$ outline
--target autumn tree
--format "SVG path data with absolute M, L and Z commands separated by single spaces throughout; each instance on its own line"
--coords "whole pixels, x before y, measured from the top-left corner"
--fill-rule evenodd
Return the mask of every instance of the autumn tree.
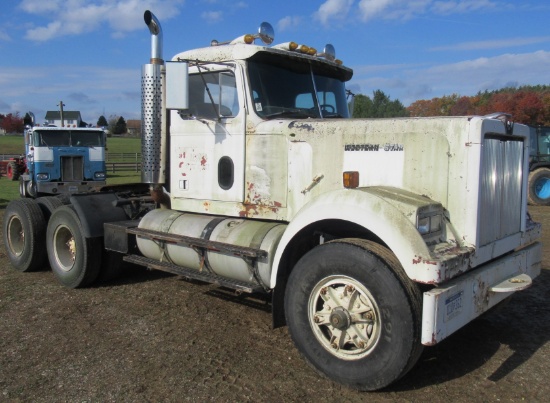
M 550 125 L 550 86 L 524 86 L 519 88 L 507 87 L 499 90 L 478 92 L 475 96 L 459 96 L 455 94 L 429 100 L 419 100 L 414 102 L 407 108 L 412 116 L 452 116 L 475 115 L 484 115 L 496 112 L 502 112 L 511 114 L 515 122 L 533 125 Z
M 10 113 L 4 116 L 0 123 L 0 128 L 4 129 L 8 133 L 23 133 L 24 129 L 24 124 L 23 119 L 19 115 L 19 111 L 14 114 Z

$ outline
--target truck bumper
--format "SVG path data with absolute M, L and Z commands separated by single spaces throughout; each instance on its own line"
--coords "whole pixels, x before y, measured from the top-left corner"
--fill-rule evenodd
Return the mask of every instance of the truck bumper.
M 106 182 L 104 181 L 85 181 L 81 182 L 37 182 L 37 192 L 40 193 L 55 194 L 59 194 L 89 192 L 97 189 L 100 187 L 105 186 Z
M 531 285 L 531 280 L 540 274 L 542 254 L 542 246 L 540 242 L 535 242 L 527 247 L 475 269 L 423 294 L 422 345 L 434 345 L 511 295 L 515 292 L 527 288 Z

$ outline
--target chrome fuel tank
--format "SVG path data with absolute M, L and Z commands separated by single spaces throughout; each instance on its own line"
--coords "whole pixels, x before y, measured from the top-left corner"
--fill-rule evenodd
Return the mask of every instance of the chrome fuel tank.
M 215 216 L 184 213 L 172 210 L 156 209 L 145 215 L 139 224 L 139 228 L 212 241 L 220 242 L 231 245 L 259 249 L 268 252 L 266 257 L 255 260 L 253 267 L 241 257 L 221 253 L 216 251 L 207 250 L 204 261 L 199 253 L 190 247 L 137 237 L 137 245 L 143 256 L 160 261 L 167 261 L 180 266 L 197 270 L 206 270 L 211 269 L 214 274 L 233 279 L 248 282 L 254 282 L 254 270 L 264 286 L 269 286 L 273 260 L 277 246 L 286 228 L 285 224 Z

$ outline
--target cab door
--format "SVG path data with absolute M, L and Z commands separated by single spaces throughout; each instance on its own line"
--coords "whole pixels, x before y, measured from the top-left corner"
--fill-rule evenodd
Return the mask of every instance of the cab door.
M 233 67 L 213 65 L 215 66 L 201 66 L 201 71 L 190 69 L 189 84 L 189 111 L 172 112 L 171 121 L 171 161 L 172 169 L 171 190 L 173 198 L 183 198 L 237 202 L 242 202 L 244 198 L 245 125 L 245 113 L 242 100 L 238 90 L 238 78 Z

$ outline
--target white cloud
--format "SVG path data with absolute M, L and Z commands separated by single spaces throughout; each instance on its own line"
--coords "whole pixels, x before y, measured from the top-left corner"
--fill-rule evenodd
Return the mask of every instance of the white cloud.
M 29 13 L 36 14 L 47 13 L 57 11 L 59 10 L 62 2 L 62 0 L 23 0 L 19 7 L 23 10 Z
M 533 45 L 534 44 L 550 42 L 550 36 L 543 37 L 510 38 L 509 39 L 491 40 L 481 41 L 465 42 L 452 45 L 442 46 L 431 48 L 432 51 L 451 50 L 461 50 L 465 51 L 470 50 L 479 50 L 490 49 L 507 48 L 517 46 Z
M 378 14 L 383 13 L 386 9 L 394 4 L 400 0 L 361 0 L 359 3 L 359 7 L 362 19 L 366 21 L 367 20 L 375 18 Z
M 481 9 L 485 9 L 494 8 L 498 5 L 493 1 L 487 0 L 462 0 L 460 1 L 435 1 L 432 8 L 433 12 L 438 14 L 447 15 L 452 14 L 469 12 L 476 11 Z
M 468 0 L 446 1 L 422 0 L 360 0 L 358 5 L 360 18 L 364 21 L 372 20 L 376 18 L 398 20 L 408 20 L 417 16 L 430 13 L 440 15 L 447 15 L 471 12 L 487 9 L 491 9 L 496 7 L 496 2 L 488 0 Z
M 295 28 L 299 27 L 302 21 L 301 17 L 297 16 L 287 16 L 278 21 L 277 26 L 279 32 L 279 30 L 282 32 L 294 29 Z
M 381 89 L 393 99 L 399 99 L 403 104 L 407 105 L 419 99 L 428 99 L 454 94 L 471 96 L 480 91 L 500 89 L 512 83 L 519 85 L 530 85 L 547 84 L 550 80 L 550 71 L 547 67 L 550 63 L 550 51 L 538 51 L 533 53 L 513 54 L 505 54 L 494 57 L 466 60 L 456 63 L 427 66 L 411 66 L 396 70 L 388 69 L 383 66 L 360 66 L 354 69 L 356 73 L 349 85 L 361 87 L 361 92 L 368 94 L 377 89 Z M 379 70 L 376 76 L 370 72 Z
M 11 37 L 6 33 L 4 31 L 0 30 L 0 41 L 10 41 L 11 39 Z
M 315 14 L 315 18 L 319 20 L 323 25 L 328 25 L 330 21 L 335 19 L 340 20 L 346 18 L 349 13 L 350 9 L 354 2 L 354 0 L 326 0 L 319 8 Z
M 81 110 L 84 120 L 88 122 L 95 122 L 105 108 L 107 115 L 112 114 L 123 115 L 126 119 L 139 117 L 140 94 L 136 91 L 132 97 L 128 95 L 132 89 L 139 88 L 140 84 L 140 73 L 134 69 L 121 69 L 94 67 L 65 66 L 4 67 L 0 76 L 1 97 L 4 103 L 9 103 L 9 110 L 0 109 L 0 113 L 33 111 L 39 120 L 43 119 L 45 111 L 56 109 L 59 100 L 63 100 L 69 110 Z
M 201 14 L 201 18 L 203 18 L 208 23 L 213 24 L 211 23 L 216 23 L 222 20 L 223 18 L 223 13 L 220 11 L 207 11 L 209 12 L 204 12 Z
M 36 14 L 53 20 L 44 26 L 32 27 L 27 30 L 26 39 L 41 42 L 47 41 L 57 37 L 68 35 L 77 35 L 99 29 L 102 25 L 108 25 L 113 32 L 113 36 L 118 37 L 123 36 L 123 33 L 142 28 L 143 21 L 143 10 L 152 9 L 159 18 L 166 19 L 171 18 L 179 14 L 179 7 L 185 0 L 173 0 L 169 1 L 157 0 L 94 0 L 90 1 L 80 0 L 24 0 L 19 7 L 27 13 Z

